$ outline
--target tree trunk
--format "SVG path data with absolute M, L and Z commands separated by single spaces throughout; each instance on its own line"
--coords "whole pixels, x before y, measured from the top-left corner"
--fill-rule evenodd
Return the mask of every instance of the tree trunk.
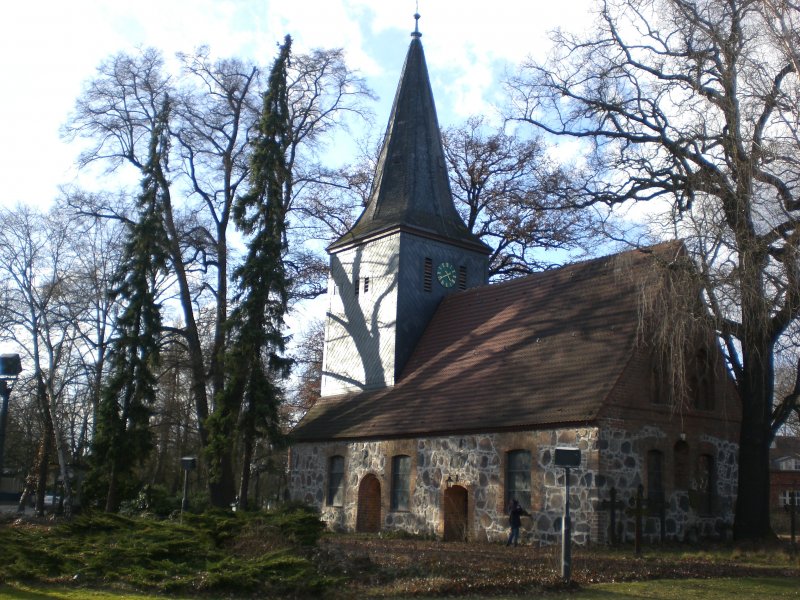
M 39 475 L 42 463 L 47 464 L 48 460 L 47 456 L 49 452 L 47 438 L 45 435 L 40 441 L 34 465 L 26 478 L 22 494 L 19 502 L 17 512 L 23 513 L 31 496 L 35 494 L 38 499 L 39 479 Z M 42 493 L 42 511 L 43 509 L 43 500 L 44 496 Z
M 236 502 L 235 491 L 235 481 L 232 456 L 229 447 L 219 458 L 220 461 L 218 467 L 219 471 L 219 475 L 217 479 L 209 482 L 209 488 L 212 505 L 218 508 L 224 508 L 228 509 Z
M 205 424 L 208 414 L 208 402 L 206 388 L 206 380 L 205 367 L 203 363 L 203 353 L 197 323 L 194 317 L 191 293 L 179 243 L 179 237 L 172 214 L 172 209 L 169 200 L 165 200 L 165 225 L 169 235 L 169 250 L 179 289 L 179 299 L 185 321 L 185 337 L 188 348 L 188 358 L 192 376 L 191 385 L 191 390 L 197 412 L 199 435 L 204 448 L 208 442 L 208 434 Z
M 72 513 L 72 507 L 73 501 L 71 484 L 69 476 L 67 461 L 67 457 L 61 437 L 60 433 L 56 427 L 51 399 L 54 395 L 48 391 L 46 397 L 49 426 L 52 430 L 55 447 L 59 468 L 59 472 L 64 486 L 63 507 L 65 516 L 70 517 Z
M 117 489 L 117 478 L 116 467 L 113 461 L 112 461 L 109 475 L 106 502 L 104 510 L 109 513 L 116 512 L 118 499 Z
M 37 460 L 36 468 L 36 490 L 34 514 L 38 516 L 43 516 L 45 508 L 45 496 L 47 484 L 50 450 L 51 452 L 50 432 L 45 431 Z
M 738 473 L 738 487 L 734 526 L 734 536 L 736 540 L 761 539 L 771 536 L 769 496 L 770 489 L 769 454 L 771 435 L 771 411 L 773 391 L 773 346 L 762 325 L 755 324 L 750 327 L 750 334 L 745 333 L 742 346 L 743 372 L 738 388 L 741 396 L 742 412 L 739 446 Z M 745 328 L 749 326 L 746 307 L 743 307 Z
M 209 441 L 206 423 L 209 413 L 206 386 L 206 373 L 203 358 L 203 352 L 197 323 L 194 317 L 191 292 L 179 245 L 179 237 L 174 221 L 170 202 L 167 198 L 164 202 L 165 207 L 164 220 L 168 235 L 169 250 L 179 289 L 179 297 L 185 322 L 185 338 L 187 343 L 190 368 L 192 376 L 191 389 L 196 408 L 199 436 L 203 448 L 207 448 Z M 230 452 L 226 452 L 220 458 L 219 477 L 209 480 L 209 498 L 212 505 L 218 508 L 229 508 L 235 497 L 235 485 Z
M 241 476 L 239 494 L 239 507 L 243 510 L 248 510 L 249 506 L 249 501 L 248 494 L 250 482 L 251 471 L 253 451 L 253 436 L 250 431 L 246 431 L 244 435 L 243 446 L 243 453 L 241 471 Z

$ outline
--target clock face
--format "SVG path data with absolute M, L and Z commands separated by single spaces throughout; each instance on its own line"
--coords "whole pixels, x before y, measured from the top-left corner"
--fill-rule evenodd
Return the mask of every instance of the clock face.
M 456 283 L 457 275 L 455 267 L 448 262 L 441 262 L 437 268 L 437 278 L 439 282 L 443 287 L 448 288 L 452 287 Z

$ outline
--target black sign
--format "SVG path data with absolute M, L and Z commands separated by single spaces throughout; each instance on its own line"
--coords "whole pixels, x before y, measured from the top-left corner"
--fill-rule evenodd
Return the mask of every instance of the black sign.
M 21 362 L 19 354 L 4 354 L 0 356 L 0 377 L 15 377 L 21 373 Z
M 579 467 L 581 455 L 579 449 L 575 448 L 556 448 L 555 453 L 555 465 L 561 467 Z

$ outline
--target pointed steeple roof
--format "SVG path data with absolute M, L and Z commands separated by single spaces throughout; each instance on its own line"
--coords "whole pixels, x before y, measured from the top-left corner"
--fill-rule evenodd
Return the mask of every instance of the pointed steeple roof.
M 335 250 L 361 241 L 384 232 L 401 229 L 456 243 L 489 254 L 489 248 L 467 229 L 454 206 L 449 183 L 434 100 L 419 31 L 415 28 L 400 79 L 373 182 L 370 198 L 361 216 L 351 230 L 332 244 L 328 250 Z

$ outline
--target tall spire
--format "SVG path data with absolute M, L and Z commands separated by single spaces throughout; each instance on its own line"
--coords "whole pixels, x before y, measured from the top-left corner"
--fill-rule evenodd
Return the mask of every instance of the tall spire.
M 375 235 L 397 229 L 402 229 L 466 246 L 487 254 L 489 249 L 474 235 L 469 232 L 455 209 L 450 188 L 434 101 L 418 25 L 419 13 L 414 15 L 416 23 L 397 90 L 374 177 L 370 198 L 361 216 L 351 230 L 332 244 L 329 249 L 333 250 L 353 244 Z

